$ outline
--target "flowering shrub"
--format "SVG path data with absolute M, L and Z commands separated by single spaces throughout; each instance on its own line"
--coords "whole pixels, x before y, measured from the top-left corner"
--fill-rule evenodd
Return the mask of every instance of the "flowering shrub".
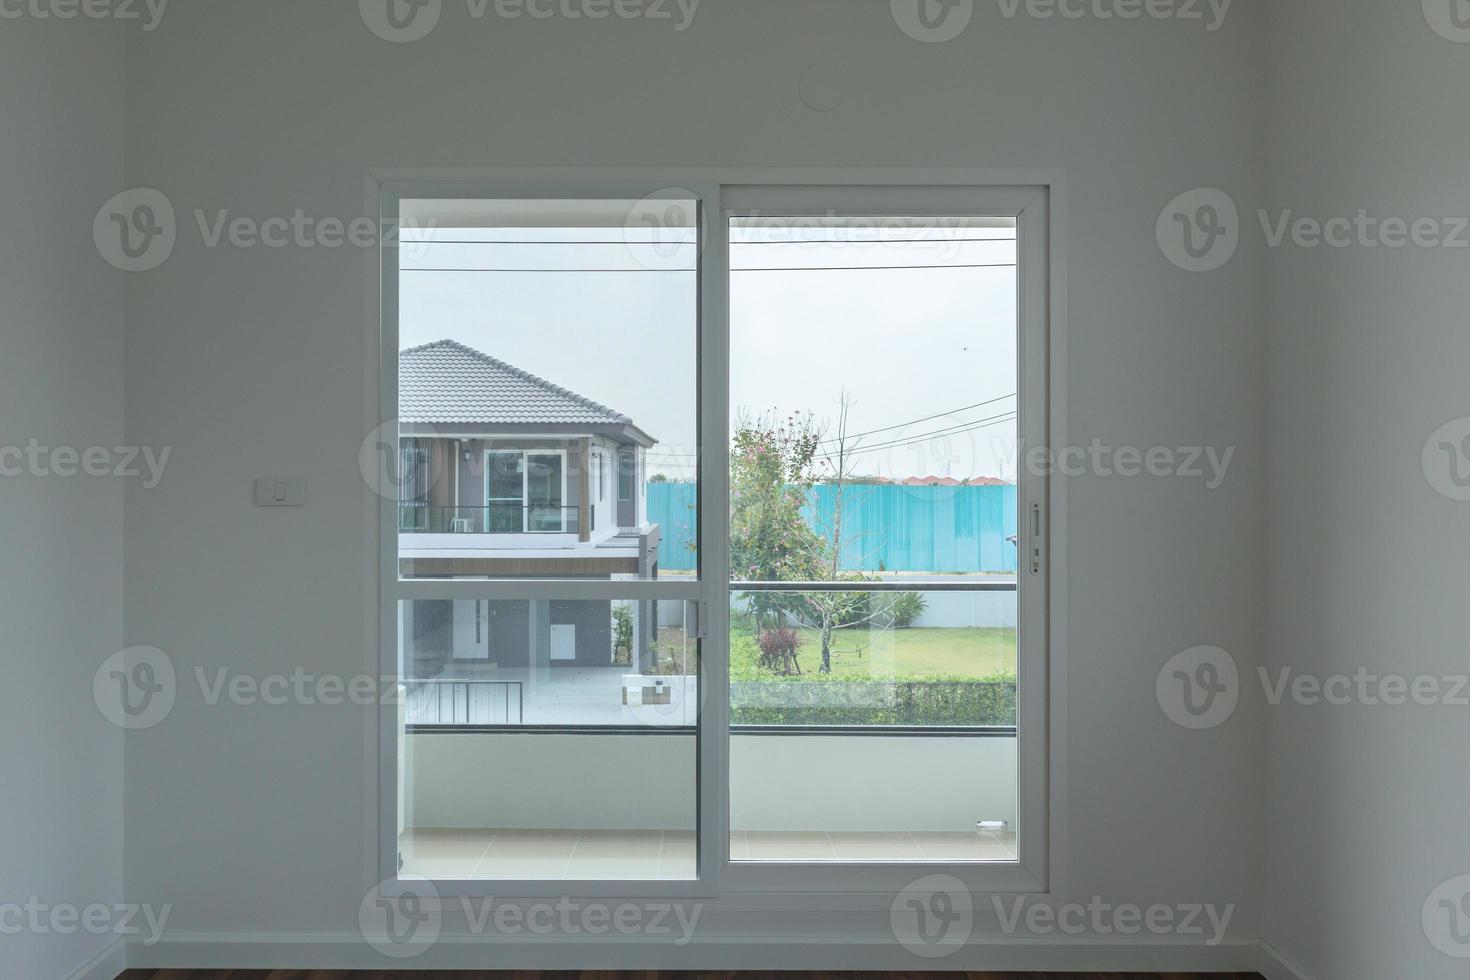
M 802 635 L 797 630 L 786 627 L 762 628 L 758 637 L 760 652 L 759 663 L 763 666 L 783 674 L 802 673 L 797 659 L 797 651 L 804 642 Z

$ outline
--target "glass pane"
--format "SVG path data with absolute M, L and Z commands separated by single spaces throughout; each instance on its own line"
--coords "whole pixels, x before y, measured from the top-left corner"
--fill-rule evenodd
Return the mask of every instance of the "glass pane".
M 731 711 L 735 728 L 909 728 L 1014 729 L 1016 720 L 1016 592 L 1015 591 L 737 592 L 732 597 L 731 642 Z
M 1012 591 L 807 592 L 735 593 L 732 597 L 731 654 L 731 823 L 734 860 L 865 861 L 1016 861 L 1017 759 L 1016 593 Z
M 488 492 L 486 521 L 477 521 L 474 513 L 466 513 L 458 508 L 454 509 L 460 520 L 465 520 L 471 533 L 482 530 L 491 533 L 518 533 L 523 531 L 526 469 L 524 453 L 519 451 L 501 451 L 489 450 L 487 454 L 487 468 Z
M 400 576 L 647 579 L 694 576 L 697 570 L 697 206 L 693 200 L 405 200 L 399 262 L 399 440 L 419 455 L 396 456 Z
M 731 221 L 731 819 L 735 860 L 866 861 L 1016 860 L 1017 445 L 1018 379 L 1016 236 L 1013 219 L 972 217 L 794 218 L 762 216 Z M 771 589 L 781 583 L 826 583 L 824 588 Z
M 785 218 L 735 218 L 731 224 L 731 363 L 732 579 L 810 581 L 849 575 L 992 576 L 1015 572 L 1018 375 L 1016 245 L 1014 218 Z
M 698 678 L 695 644 L 684 630 L 683 603 L 646 601 L 482 600 L 413 600 L 400 603 L 401 699 L 400 707 L 400 846 L 406 874 L 438 878 L 687 879 L 695 877 L 695 766 Z
M 565 532 L 575 523 L 575 519 L 569 521 L 562 505 L 564 485 L 563 457 L 559 455 L 537 454 L 528 454 L 526 467 L 527 473 L 527 499 L 530 530 L 537 532 Z

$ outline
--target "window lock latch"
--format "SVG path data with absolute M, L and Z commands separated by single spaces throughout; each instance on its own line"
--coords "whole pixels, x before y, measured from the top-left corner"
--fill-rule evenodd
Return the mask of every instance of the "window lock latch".
M 686 628 L 690 639 L 700 640 L 708 638 L 708 603 L 704 601 L 691 601 L 686 602 Z

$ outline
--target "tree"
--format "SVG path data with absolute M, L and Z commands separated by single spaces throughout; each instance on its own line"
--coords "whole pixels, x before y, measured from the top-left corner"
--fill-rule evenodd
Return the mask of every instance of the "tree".
M 826 482 L 833 487 L 833 515 L 830 526 L 822 534 L 823 569 L 826 580 L 835 583 L 846 581 L 868 581 L 868 577 L 858 573 L 843 573 L 842 568 L 845 546 L 850 552 L 853 541 L 845 541 L 843 520 L 852 458 L 861 444 L 847 433 L 848 416 L 853 400 L 844 388 L 839 398 L 839 410 L 835 436 L 823 443 L 834 448 L 818 460 L 828 472 Z M 831 674 L 834 634 L 839 629 L 856 627 L 882 620 L 886 615 L 887 603 L 871 603 L 871 593 L 824 590 L 801 594 L 804 606 L 803 622 L 819 634 L 821 654 L 820 673 Z M 856 649 L 859 654 L 868 644 L 864 644 Z
M 835 438 L 823 439 L 825 432 L 809 415 L 737 417 L 731 457 L 731 550 L 732 578 L 756 581 L 866 581 L 866 576 L 841 570 L 853 543 L 843 524 L 851 461 L 859 445 L 846 433 L 851 399 L 845 391 L 841 395 Z M 781 628 L 791 620 L 819 634 L 821 650 L 820 673 L 831 673 L 836 631 L 882 620 L 888 604 L 871 602 L 869 593 L 822 590 L 802 593 L 749 592 L 744 595 L 753 615 L 756 633 Z M 816 529 L 806 515 L 813 489 L 819 481 L 833 486 L 834 508 L 830 526 Z
M 803 515 L 814 480 L 813 469 L 820 437 L 809 416 L 792 415 L 783 419 L 771 414 L 755 418 L 742 414 L 737 419 L 731 454 L 731 578 L 753 581 L 801 581 L 820 575 L 824 544 Z M 756 629 L 780 627 L 783 613 L 795 605 L 789 595 L 769 592 L 746 593 Z
M 633 620 L 632 612 L 627 606 L 619 605 L 612 608 L 614 661 L 618 665 L 632 665 Z

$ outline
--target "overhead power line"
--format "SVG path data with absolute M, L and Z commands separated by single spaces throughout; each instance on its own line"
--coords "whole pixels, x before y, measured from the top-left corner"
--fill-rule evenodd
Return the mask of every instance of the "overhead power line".
M 958 422 L 954 425 L 910 438 L 891 440 L 871 446 L 858 446 L 853 450 L 860 453 L 893 445 L 907 444 L 914 441 L 920 441 L 955 430 L 963 431 L 972 426 L 980 427 L 1015 416 L 1016 412 L 1010 411 L 987 419 L 967 420 Z M 928 416 L 914 419 L 900 423 L 846 435 L 845 439 L 852 440 L 866 436 L 895 430 L 945 417 L 954 413 L 976 409 L 1017 396 L 1015 392 Z M 697 459 L 698 453 L 681 453 L 674 449 L 648 449 L 647 454 L 671 458 Z M 826 445 L 840 441 L 835 437 L 818 441 L 818 446 Z
M 872 445 L 857 445 L 848 450 L 847 455 L 861 455 L 900 447 L 947 436 L 959 435 L 995 425 L 1015 420 L 1018 416 L 1016 412 L 1008 412 L 1001 415 L 955 427 L 920 434 L 913 437 Z M 834 459 L 837 454 L 829 452 L 818 457 L 824 459 Z
M 933 415 L 896 424 L 856 433 L 848 434 L 846 438 L 851 439 L 897 429 L 940 418 L 959 412 L 966 411 L 1015 397 L 1017 393 L 1012 393 L 980 402 L 956 408 Z M 819 440 L 819 445 L 839 441 L 835 438 Z

